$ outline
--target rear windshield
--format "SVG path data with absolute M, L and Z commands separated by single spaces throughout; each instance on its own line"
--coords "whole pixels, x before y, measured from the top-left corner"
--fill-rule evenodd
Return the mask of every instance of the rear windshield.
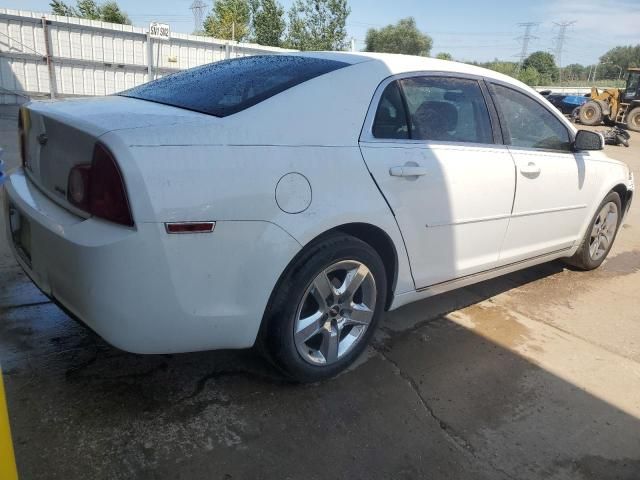
M 174 106 L 220 117 L 224 117 L 248 108 L 290 88 L 314 78 L 349 65 L 348 63 L 324 59 L 286 55 L 263 55 L 216 62 L 166 76 L 159 79 L 122 92 L 118 95 Z

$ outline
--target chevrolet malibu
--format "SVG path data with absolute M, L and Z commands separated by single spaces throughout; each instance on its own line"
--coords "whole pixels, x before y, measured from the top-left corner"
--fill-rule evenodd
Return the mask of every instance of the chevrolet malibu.
M 105 98 L 30 103 L 20 110 L 19 124 L 22 165 L 6 180 L 4 197 L 7 237 L 21 266 L 45 294 L 116 347 L 132 352 L 149 354 L 260 347 L 284 374 L 297 381 L 314 381 L 334 375 L 349 365 L 365 349 L 383 312 L 442 292 L 561 257 L 582 270 L 596 269 L 607 256 L 633 196 L 633 178 L 627 166 L 604 156 L 602 135 L 576 129 L 540 95 L 512 78 L 472 66 L 420 57 L 370 54 L 308 53 L 242 58 L 195 67 Z

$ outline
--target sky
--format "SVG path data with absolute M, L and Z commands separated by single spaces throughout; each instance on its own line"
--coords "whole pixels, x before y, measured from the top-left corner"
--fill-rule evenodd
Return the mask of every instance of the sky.
M 536 38 L 531 40 L 529 51 L 543 50 L 554 52 L 558 27 L 553 23 L 576 21 L 568 30 L 562 60 L 563 65 L 574 63 L 591 64 L 597 62 L 600 56 L 614 46 L 640 44 L 640 0 L 461 0 L 436 2 L 431 0 L 391 0 L 381 1 L 349 0 L 351 13 L 347 21 L 348 35 L 356 40 L 357 49 L 363 49 L 367 30 L 384 26 L 409 16 L 415 17 L 419 29 L 433 38 L 432 55 L 442 52 L 450 52 L 457 61 L 517 60 L 521 50 L 521 37 L 525 30 L 517 24 L 525 22 L 540 22 L 531 32 Z M 135 26 L 146 27 L 150 21 L 169 23 L 173 31 L 191 33 L 195 28 L 190 8 L 192 0 L 118 0 L 120 7 L 127 12 Z M 1 7 L 44 12 L 50 11 L 49 0 L 0 0 Z M 288 9 L 294 0 L 279 0 Z M 204 0 L 209 6 L 213 0 Z M 67 0 L 73 4 L 76 0 Z

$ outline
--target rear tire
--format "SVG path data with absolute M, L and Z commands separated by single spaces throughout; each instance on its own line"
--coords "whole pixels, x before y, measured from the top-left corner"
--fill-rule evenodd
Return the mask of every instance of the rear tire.
M 617 192 L 612 192 L 607 195 L 598 208 L 594 217 L 590 223 L 580 246 L 574 256 L 566 260 L 566 262 L 582 270 L 589 271 L 598 268 L 604 261 L 608 255 L 612 247 L 619 228 L 622 217 L 622 209 L 620 197 Z
M 640 107 L 635 107 L 637 108 L 632 109 L 627 116 L 626 124 L 627 122 L 627 128 L 633 131 L 640 132 Z
M 311 244 L 301 253 L 276 286 L 265 315 L 261 332 L 261 341 L 264 352 L 269 358 L 289 379 L 299 382 L 314 382 L 334 376 L 349 366 L 363 352 L 370 340 L 384 310 L 387 291 L 387 282 L 384 265 L 379 255 L 370 245 L 350 235 L 335 233 Z
M 596 125 L 601 125 L 603 118 L 603 114 L 601 105 L 595 101 L 592 100 L 587 102 L 580 107 L 579 116 L 580 121 L 582 124 L 591 126 Z

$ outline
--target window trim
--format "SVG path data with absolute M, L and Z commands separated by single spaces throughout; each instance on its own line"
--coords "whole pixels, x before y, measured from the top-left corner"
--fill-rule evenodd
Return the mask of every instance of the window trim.
M 523 147 L 510 144 L 511 138 L 507 123 L 499 104 L 494 86 L 495 85 L 512 90 L 525 96 L 539 105 L 553 117 L 557 119 L 567 132 L 571 146 L 575 140 L 575 132 L 567 126 L 565 119 L 556 108 L 551 109 L 540 99 L 535 97 L 525 90 L 507 82 L 493 79 L 486 79 L 486 84 L 491 97 L 491 100 L 497 112 L 502 136 L 503 137 L 504 145 L 513 150 L 535 152 L 547 152 L 557 154 L 569 154 L 573 155 L 575 152 L 572 148 L 565 150 L 545 148 Z
M 387 143 L 414 145 L 445 145 L 467 147 L 465 146 L 476 147 L 495 148 L 503 145 L 502 132 L 497 111 L 494 106 L 483 76 L 455 72 L 435 71 L 414 71 L 393 75 L 386 78 L 378 85 L 367 112 L 359 140 L 360 143 Z M 409 115 L 404 90 L 400 81 L 404 79 L 417 77 L 442 77 L 463 80 L 472 80 L 477 82 L 485 102 L 489 115 L 493 139 L 493 143 L 457 142 L 411 139 L 392 139 L 376 138 L 373 133 L 373 126 L 377 110 L 382 96 L 388 85 L 397 80 L 407 115 Z

